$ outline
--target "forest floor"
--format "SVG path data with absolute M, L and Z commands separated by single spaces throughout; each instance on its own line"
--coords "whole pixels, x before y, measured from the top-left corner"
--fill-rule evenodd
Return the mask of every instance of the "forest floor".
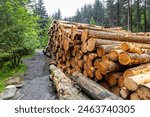
M 33 57 L 26 59 L 22 62 L 28 66 L 28 69 L 25 74 L 24 83 L 23 87 L 19 90 L 21 94 L 22 97 L 19 98 L 22 100 L 53 100 L 57 98 L 56 95 L 55 89 L 52 81 L 49 80 L 49 72 L 48 65 L 46 63 L 46 59 L 42 51 L 38 51 Z

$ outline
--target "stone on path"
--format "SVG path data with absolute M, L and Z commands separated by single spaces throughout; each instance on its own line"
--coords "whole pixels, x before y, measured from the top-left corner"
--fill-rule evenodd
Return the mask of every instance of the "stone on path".
M 2 100 L 6 100 L 11 99 L 15 96 L 17 89 L 16 87 L 12 86 L 11 87 L 7 87 L 1 94 L 1 96 L 0 96 Z

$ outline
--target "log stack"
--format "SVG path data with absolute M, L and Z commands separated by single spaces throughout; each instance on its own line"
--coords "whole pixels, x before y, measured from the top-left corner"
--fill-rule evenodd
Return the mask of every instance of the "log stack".
M 115 94 L 125 99 L 150 99 L 150 44 L 149 46 L 150 41 L 150 37 L 149 33 L 132 33 L 124 30 L 120 27 L 112 27 L 114 28 L 93 25 L 78 23 L 62 21 L 58 21 L 54 20 L 50 27 L 49 32 L 49 40 L 47 48 L 46 46 L 46 51 L 56 63 L 58 68 L 60 68 L 65 74 L 69 76 L 75 72 L 81 72 L 84 76 L 89 78 L 101 85 Z

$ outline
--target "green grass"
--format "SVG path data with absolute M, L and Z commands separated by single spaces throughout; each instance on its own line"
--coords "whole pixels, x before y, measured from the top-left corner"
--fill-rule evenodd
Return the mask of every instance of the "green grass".
M 26 65 L 25 64 L 21 64 L 15 68 L 14 69 L 10 68 L 10 62 L 6 62 L 8 63 L 5 63 L 2 69 L 0 69 L 0 92 L 1 92 L 5 89 L 6 85 L 5 82 L 9 77 L 18 76 L 22 76 L 26 71 L 28 69 Z M 35 52 L 33 52 L 33 53 L 29 55 L 23 56 L 21 60 L 27 59 L 30 58 L 35 55 Z

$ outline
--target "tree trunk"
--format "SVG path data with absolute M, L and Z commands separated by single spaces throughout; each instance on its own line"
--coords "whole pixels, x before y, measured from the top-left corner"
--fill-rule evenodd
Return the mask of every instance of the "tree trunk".
M 84 95 L 76 88 L 71 80 L 62 73 L 60 69 L 59 69 L 54 65 L 50 65 L 49 69 L 50 69 L 52 75 L 52 79 L 56 87 L 58 95 L 60 100 L 76 100 L 83 99 L 81 100 L 90 99 Z
M 134 76 L 126 78 L 124 78 L 124 86 L 130 91 L 136 91 L 138 89 L 139 85 L 142 85 L 148 82 L 150 82 L 150 71 L 149 73 L 141 74 Z
M 99 100 L 108 99 L 116 100 L 120 99 L 122 99 L 116 96 L 112 93 L 107 90 L 95 82 L 88 78 L 87 78 L 80 73 L 74 73 L 72 77 L 70 78 L 75 81 L 86 94 L 93 99 Z
M 150 61 L 150 55 L 148 54 L 144 54 L 130 53 L 124 52 L 120 54 L 119 57 L 119 63 L 123 65 L 137 65 L 145 63 L 149 63 Z
M 93 38 L 97 38 L 107 40 L 112 40 L 125 41 L 132 42 L 145 43 L 149 43 L 150 37 L 145 37 L 133 35 L 129 33 L 116 33 L 100 31 L 101 32 L 95 31 L 89 31 L 89 33 L 88 37 Z
M 123 74 L 124 78 L 132 77 L 133 76 L 141 74 L 141 73 L 145 73 L 150 71 L 150 63 L 146 63 L 148 64 L 144 64 L 131 68 L 126 70 Z
M 137 93 L 140 99 L 145 100 L 150 100 L 150 82 L 148 83 L 147 83 L 143 85 L 139 86 L 138 91 L 137 89 Z

